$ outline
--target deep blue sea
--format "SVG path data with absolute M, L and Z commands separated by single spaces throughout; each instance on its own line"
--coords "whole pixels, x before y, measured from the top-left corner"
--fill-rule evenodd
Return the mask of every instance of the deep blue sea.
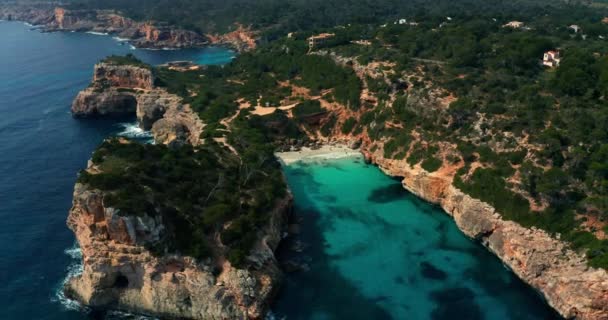
M 75 268 L 78 251 L 73 249 L 75 239 L 64 223 L 71 205 L 72 192 L 77 172 L 84 167 L 94 148 L 108 135 L 115 134 L 146 136 L 131 123 L 97 120 L 74 120 L 70 114 L 70 104 L 78 91 L 86 87 L 92 78 L 93 64 L 108 55 L 132 53 L 148 63 L 157 64 L 172 60 L 193 60 L 202 64 L 220 64 L 229 62 L 234 55 L 232 51 L 220 48 L 181 50 L 134 50 L 128 45 L 110 37 L 83 33 L 41 33 L 21 23 L 0 21 L 0 222 L 0 315 L 0 319 L 87 319 L 83 313 L 66 309 L 56 294 L 70 268 Z
M 299 240 L 304 243 L 304 252 L 296 253 L 284 247 L 281 251 L 285 259 L 297 259 L 310 266 L 310 271 L 290 274 L 274 308 L 276 315 L 294 319 L 547 319 L 554 316 L 536 293 L 521 283 L 481 246 L 465 238 L 446 215 L 408 194 L 394 181 L 385 176 L 376 168 L 366 165 L 359 159 L 345 159 L 327 162 L 294 164 L 285 169 L 295 195 L 297 210 L 303 219 Z M 133 53 L 148 63 L 157 64 L 172 60 L 193 60 L 203 64 L 222 64 L 231 60 L 235 53 L 222 48 L 170 51 L 136 50 L 112 37 L 80 33 L 41 33 L 21 23 L 0 21 L 0 222 L 0 319 L 85 319 L 93 317 L 72 307 L 61 298 L 59 289 L 68 273 L 78 271 L 78 251 L 74 246 L 74 237 L 65 225 L 77 172 L 84 167 L 94 148 L 108 135 L 124 135 L 145 139 L 150 138 L 130 122 L 111 120 L 74 120 L 69 113 L 70 104 L 77 92 L 89 84 L 94 63 L 107 55 Z

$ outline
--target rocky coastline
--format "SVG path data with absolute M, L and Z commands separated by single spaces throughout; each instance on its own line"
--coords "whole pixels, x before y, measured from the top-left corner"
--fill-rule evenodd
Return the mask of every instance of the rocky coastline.
M 104 62 L 95 65 L 93 81 L 90 86 L 79 93 L 72 104 L 71 110 L 74 117 L 127 116 L 136 115 L 139 124 L 142 129 L 151 131 L 156 142 L 169 145 L 187 143 L 193 145 L 201 144 L 200 138 L 204 125 L 198 116 L 188 105 L 183 103 L 180 97 L 154 85 L 154 77 L 151 70 L 147 67 L 130 65 L 116 65 Z
M 588 267 L 584 256 L 569 249 L 567 245 L 540 229 L 523 227 L 515 222 L 503 220 L 498 212 L 490 205 L 467 195 L 452 185 L 452 178 L 439 173 L 428 173 L 418 166 L 412 168 L 404 162 L 384 159 L 379 152 L 372 152 L 363 145 L 362 151 L 366 158 L 391 177 L 403 177 L 402 183 L 404 188 L 425 200 L 438 205 L 448 214 L 452 216 L 460 230 L 468 236 L 480 242 L 491 251 L 520 278 L 541 293 L 549 305 L 565 318 L 584 319 L 608 319 L 608 275 L 605 270 Z
M 465 235 L 482 244 L 499 258 L 512 272 L 542 295 L 546 302 L 562 316 L 567 319 L 601 320 L 608 319 L 608 274 L 605 270 L 588 267 L 585 255 L 570 250 L 567 244 L 544 231 L 536 228 L 526 228 L 512 221 L 504 220 L 499 213 L 490 205 L 467 195 L 451 184 L 453 176 L 444 170 L 432 173 L 427 172 L 418 165 L 412 167 L 404 161 L 385 159 L 381 149 L 372 151 L 370 142 L 357 137 L 341 137 L 337 139 L 329 139 L 322 142 L 306 143 L 300 148 L 290 148 L 286 146 L 279 156 L 284 163 L 322 157 L 334 158 L 340 154 L 344 156 L 352 155 L 347 149 L 358 150 L 368 162 L 375 165 L 386 174 L 401 181 L 404 188 L 424 200 L 439 206 L 454 219 L 457 226 Z
M 251 268 L 237 269 L 224 259 L 199 261 L 190 257 L 174 254 L 155 255 L 148 248 L 159 240 L 166 231 L 162 219 L 146 215 L 134 217 L 121 215 L 117 209 L 104 206 L 104 193 L 98 190 L 92 190 L 81 184 L 75 184 L 73 205 L 66 224 L 74 233 L 82 251 L 84 268 L 82 274 L 68 280 L 64 289 L 67 296 L 80 302 L 91 308 L 121 310 L 169 318 L 206 319 L 259 319 L 264 316 L 269 304 L 280 286 L 282 273 L 274 256 L 274 252 L 285 230 L 292 203 L 291 195 L 277 201 L 269 222 L 248 258 L 251 262 Z M 91 164 L 87 170 L 97 170 Z
M 437 172 L 429 173 L 417 165 L 412 167 L 404 160 L 386 159 L 383 154 L 383 144 L 373 143 L 365 132 L 358 135 L 343 135 L 335 133 L 327 139 L 312 135 L 305 141 L 285 141 L 278 150 L 297 150 L 306 146 L 316 149 L 339 142 L 361 151 L 367 161 L 376 165 L 388 175 L 401 179 L 404 188 L 425 200 L 440 206 L 447 214 L 451 215 L 462 232 L 483 244 L 520 278 L 538 291 L 562 317 L 576 319 L 608 319 L 608 274 L 605 270 L 588 267 L 585 254 L 574 252 L 558 237 L 535 228 L 526 228 L 512 221 L 507 221 L 490 205 L 467 195 L 452 184 L 457 167 L 442 166 Z M 139 66 L 129 66 L 101 63 L 96 65 L 92 85 L 81 92 L 75 100 L 72 110 L 75 116 L 88 116 L 136 114 L 142 128 L 152 130 L 157 143 L 172 144 L 197 144 L 204 125 L 197 115 L 181 102 L 180 98 L 154 86 L 153 75 L 149 69 Z M 254 319 L 264 313 L 262 306 L 273 293 L 279 278 L 265 273 L 255 281 L 271 286 L 255 287 L 262 291 L 257 291 L 233 279 L 250 279 L 239 276 L 237 270 L 234 276 L 213 278 L 221 283 L 239 283 L 228 287 L 249 292 L 248 298 L 234 293 L 229 300 L 224 300 L 212 311 L 193 310 L 174 301 L 166 310 L 162 305 L 167 291 L 173 296 L 184 296 L 182 287 L 158 287 L 159 293 L 139 290 L 151 287 L 143 282 L 141 288 L 124 295 L 109 287 L 108 283 L 115 285 L 119 275 L 124 274 L 123 266 L 108 273 L 104 269 L 115 264 L 114 260 L 87 259 L 97 254 L 94 249 L 84 250 L 85 272 L 79 279 L 70 281 L 68 293 L 89 305 L 112 306 L 118 302 L 126 309 L 164 315 L 177 315 L 176 310 L 190 310 L 180 316 L 192 318 L 203 316 L 210 318 L 220 318 L 228 314 L 237 318 L 243 315 Z M 82 247 L 98 235 L 102 242 L 89 247 L 107 247 L 109 238 L 122 246 L 108 249 L 113 252 L 135 252 L 137 259 L 117 255 L 116 261 L 127 261 L 130 266 L 146 266 L 135 273 L 151 275 L 158 267 L 153 268 L 146 264 L 150 260 L 155 266 L 165 262 L 149 259 L 137 238 L 133 238 L 138 232 L 150 235 L 157 233 L 158 222 L 125 221 L 121 218 L 117 223 L 111 208 L 103 208 L 100 195 L 76 185 L 74 207 L 70 214 L 69 225 L 77 234 Z M 270 235 L 272 245 L 260 245 L 271 250 L 256 251 L 260 257 L 257 265 L 273 274 L 279 270 L 272 252 L 280 240 L 277 231 L 286 225 L 284 220 Z M 181 274 L 195 267 L 185 258 L 180 258 Z M 101 286 L 109 292 L 99 298 L 93 298 L 94 286 Z M 237 314 L 241 309 L 225 301 L 237 301 L 238 306 L 247 306 L 245 313 Z M 124 230 L 120 235 L 110 233 L 118 229 Z M 103 274 L 112 274 L 111 280 L 104 278 Z M 206 289 L 201 291 L 211 294 L 216 291 Z M 131 246 L 126 250 L 122 245 Z
M 269 304 L 280 286 L 282 274 L 274 253 L 286 229 L 292 206 L 292 197 L 290 193 L 278 200 L 247 259 L 249 268 L 234 268 L 224 256 L 214 257 L 201 261 L 177 254 L 156 254 L 149 248 L 162 239 L 167 230 L 161 218 L 145 214 L 136 216 L 122 215 L 120 211 L 104 204 L 105 193 L 78 182 L 74 189 L 73 204 L 67 220 L 68 226 L 74 233 L 83 254 L 83 273 L 68 280 L 64 289 L 67 296 L 91 308 L 123 310 L 168 318 L 211 319 L 259 319 L 264 316 Z M 154 86 L 154 77 L 150 69 L 143 66 L 100 63 L 95 66 L 93 81 L 90 87 L 80 92 L 73 102 L 72 111 L 75 117 L 119 116 L 136 114 L 141 127 L 153 132 L 156 143 L 171 146 L 200 143 L 199 137 L 204 125 L 195 113 L 176 96 Z M 90 161 L 86 171 L 93 173 L 103 170 Z
M 141 22 L 130 19 L 113 10 L 72 10 L 61 7 L 55 7 L 51 4 L 43 5 L 28 5 L 10 4 L 8 5 L 0 5 L 0 20 L 21 21 L 34 25 L 43 32 L 71 31 L 80 32 L 91 32 L 107 34 L 111 34 L 128 41 L 136 47 L 146 49 L 174 49 L 198 47 L 213 45 L 227 46 L 240 52 L 254 49 L 257 42 L 254 31 L 239 25 L 236 30 L 226 34 L 218 35 L 205 35 L 192 31 L 179 28 L 165 23 L 150 21 Z

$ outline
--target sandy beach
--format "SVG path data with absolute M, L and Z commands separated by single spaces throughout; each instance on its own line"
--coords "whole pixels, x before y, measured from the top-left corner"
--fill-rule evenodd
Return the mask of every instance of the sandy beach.
M 354 150 L 344 145 L 327 145 L 315 150 L 305 147 L 298 151 L 294 151 L 275 153 L 277 157 L 283 164 L 288 165 L 298 161 L 307 161 L 325 159 L 337 159 L 347 157 L 361 156 L 360 150 Z

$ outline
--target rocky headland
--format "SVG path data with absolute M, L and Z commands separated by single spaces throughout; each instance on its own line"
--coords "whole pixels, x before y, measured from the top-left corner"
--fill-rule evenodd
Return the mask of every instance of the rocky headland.
M 103 62 L 95 65 L 93 80 L 90 86 L 79 93 L 73 102 L 71 110 L 74 117 L 125 116 L 136 116 L 139 124 L 142 129 L 151 131 L 157 143 L 168 144 L 185 144 L 198 145 L 204 124 L 198 116 L 188 105 L 183 103 L 180 97 L 154 85 L 154 76 L 152 71 L 148 66 L 134 65 L 120 65 L 109 62 Z
M 223 244 L 220 235 L 213 236 L 213 256 L 202 260 L 179 254 L 153 250 L 174 231 L 162 214 L 139 213 L 133 215 L 107 205 L 107 198 L 113 193 L 97 189 L 85 183 L 77 183 L 74 190 L 73 205 L 67 220 L 68 227 L 74 232 L 83 256 L 83 273 L 69 280 L 65 287 L 66 295 L 92 308 L 125 310 L 169 318 L 208 319 L 259 319 L 264 316 L 269 303 L 279 287 L 283 275 L 273 254 L 286 228 L 293 200 L 289 191 L 284 197 L 277 199 L 267 221 L 257 234 L 253 248 L 246 257 L 246 266 L 234 267 L 226 257 L 229 248 Z M 154 73 L 144 65 L 117 64 L 107 61 L 96 65 L 91 86 L 79 93 L 72 106 L 73 116 L 86 117 L 136 115 L 142 128 L 153 132 L 156 143 L 176 148 L 183 144 L 197 145 L 204 124 L 179 97 L 154 86 Z M 103 167 L 91 160 L 86 170 L 91 176 L 105 172 Z M 156 211 L 164 204 L 158 202 Z
M 141 22 L 125 17 L 119 12 L 112 10 L 74 10 L 42 4 L 37 6 L 12 4 L 13 5 L 0 5 L 0 20 L 8 20 L 23 21 L 39 27 L 43 32 L 66 31 L 91 32 L 112 34 L 124 39 L 128 39 L 135 47 L 151 49 L 200 47 L 211 45 L 225 45 L 239 51 L 245 51 L 255 48 L 256 44 L 255 34 L 247 28 L 240 26 L 234 31 L 223 35 L 208 36 L 166 24 L 162 22 L 147 21 Z
M 190 257 L 177 254 L 154 254 L 148 249 L 162 239 L 168 231 L 162 218 L 145 214 L 136 216 L 124 215 L 118 210 L 104 205 L 105 193 L 82 184 L 75 184 L 73 205 L 68 217 L 68 226 L 74 233 L 82 252 L 84 268 L 82 274 L 70 279 L 65 286 L 66 295 L 92 308 L 117 309 L 170 318 L 205 319 L 259 319 L 265 314 L 269 302 L 278 290 L 282 275 L 274 256 L 274 252 L 286 227 L 287 219 L 291 206 L 291 195 L 277 202 L 268 222 L 248 258 L 251 264 L 249 268 L 235 268 L 222 256 L 199 261 Z M 91 164 L 87 170 L 93 172 L 100 169 Z

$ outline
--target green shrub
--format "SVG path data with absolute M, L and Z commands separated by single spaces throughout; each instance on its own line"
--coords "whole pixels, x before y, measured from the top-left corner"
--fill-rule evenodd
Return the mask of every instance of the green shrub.
M 434 157 L 426 159 L 421 163 L 421 167 L 425 170 L 429 172 L 434 172 L 438 170 L 442 165 L 442 160 L 441 160 Z
M 344 122 L 342 126 L 341 131 L 343 134 L 347 134 L 351 133 L 352 130 L 356 123 L 356 119 L 352 117 L 350 117 Z

